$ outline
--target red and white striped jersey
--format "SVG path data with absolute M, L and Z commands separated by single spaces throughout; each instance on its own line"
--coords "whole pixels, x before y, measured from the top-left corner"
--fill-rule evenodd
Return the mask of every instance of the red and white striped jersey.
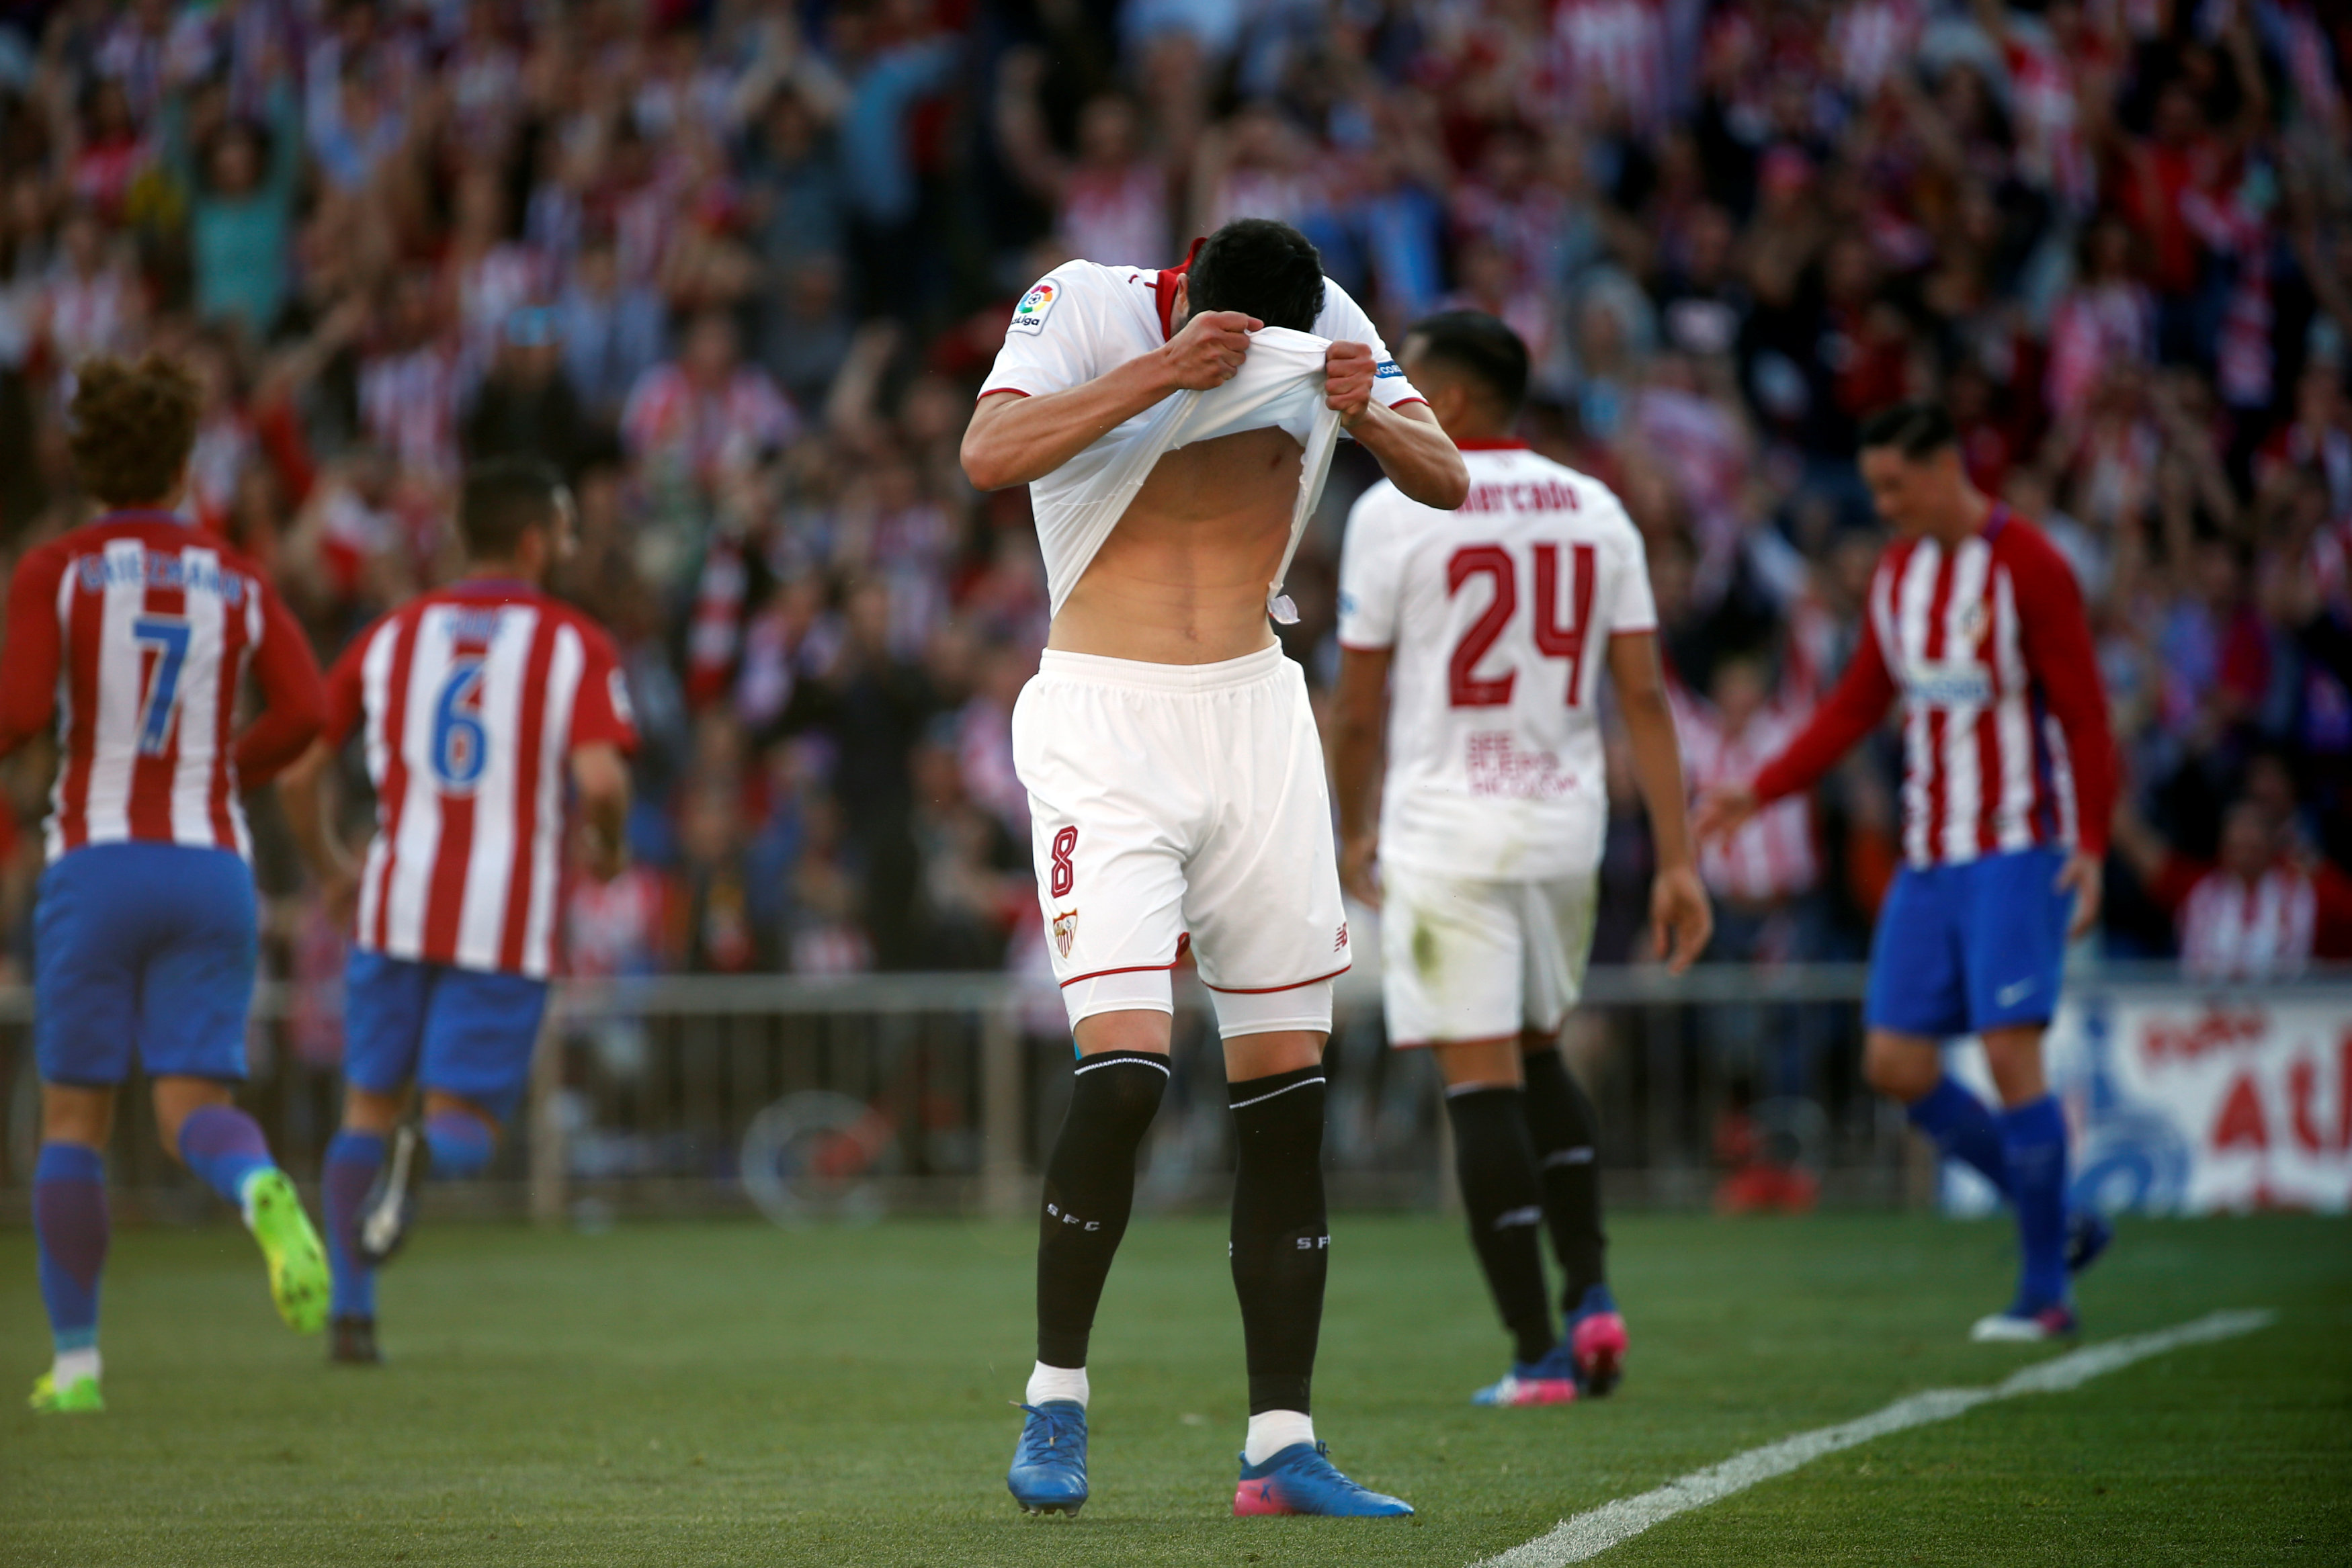
M 329 674 L 327 742 L 337 746 L 358 729 L 377 797 L 377 826 L 363 865 L 355 945 L 391 957 L 544 977 L 554 970 L 569 757 L 580 747 L 603 742 L 633 750 L 636 737 L 618 658 L 607 635 L 582 613 L 523 583 L 472 580 L 423 595 L 375 622 L 348 647 Z
M 1820 879 L 1810 807 L 1802 799 L 1787 798 L 1761 810 L 1726 841 L 1709 839 L 1699 846 L 1699 868 L 1703 881 L 1717 895 L 1748 904 L 1768 904 L 1810 893 Z M 1797 733 L 1804 714 L 1777 705 L 1759 712 L 1735 735 L 1712 705 L 1684 692 L 1677 684 L 1669 689 L 1688 788 L 1696 794 L 1743 782 Z
M 2313 957 L 2340 956 L 2352 918 L 2352 879 L 2325 861 L 2309 871 L 2286 859 L 2277 860 L 2255 878 L 2235 874 L 2214 864 L 2175 854 L 2168 856 L 2147 889 L 2154 898 L 2175 915 L 2183 971 L 2200 980 L 2246 980 L 2289 977 L 2305 972 Z
M 239 792 L 264 781 L 305 749 L 320 727 L 324 706 L 317 664 L 299 628 L 252 563 L 170 512 L 116 513 L 32 549 L 18 565 L 10 588 L 5 646 L 0 659 L 0 755 L 55 725 L 61 755 L 45 834 L 49 862 L 87 844 L 144 841 L 251 852 Z M 235 732 L 239 684 L 249 668 L 263 690 L 265 711 L 239 737 Z
M 2252 882 L 2215 870 L 2198 881 L 2181 905 L 2178 916 L 2183 971 L 2204 979 L 2263 979 L 2292 977 L 2304 971 L 2311 959 L 2318 902 L 2311 878 L 2292 866 L 2281 864 Z
M 1899 694 L 1904 704 L 1904 856 L 1917 868 L 2039 846 L 2072 847 L 2104 855 L 2116 774 L 2104 694 L 2081 596 L 2066 561 L 2039 529 L 1996 504 L 1983 530 L 1950 549 L 1931 538 L 1901 540 L 1885 549 L 1874 573 L 1859 644 L 1842 679 L 1805 728 L 1752 782 L 1759 800 L 1769 801 L 1807 788 L 1880 721 Z

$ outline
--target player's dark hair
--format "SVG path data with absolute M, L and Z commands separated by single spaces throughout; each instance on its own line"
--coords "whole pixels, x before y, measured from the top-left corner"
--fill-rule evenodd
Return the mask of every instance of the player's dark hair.
M 76 370 L 76 388 L 69 410 L 69 451 L 81 488 L 108 506 L 125 507 L 156 503 L 167 498 L 181 480 L 195 438 L 202 403 L 196 382 L 179 362 L 152 351 L 134 364 L 111 356 L 85 360 Z
M 476 560 L 502 561 L 513 559 L 525 535 L 532 528 L 554 526 L 562 479 L 551 465 L 533 458 L 506 457 L 483 461 L 466 471 L 459 511 L 459 530 L 468 555 Z
M 1309 330 L 1323 308 L 1325 286 L 1318 251 L 1302 233 L 1287 225 L 1263 218 L 1241 218 L 1224 225 L 1202 244 L 1188 270 L 1188 299 L 1191 311 L 1240 311 L 1270 325 L 1303 331 Z
M 1893 448 L 1913 462 L 1920 461 L 1957 444 L 1958 433 L 1949 413 L 1939 403 L 1925 401 L 1909 401 L 1893 405 L 1868 416 L 1860 427 L 1858 446 L 1863 450 Z
M 1469 378 L 1492 399 L 1506 418 L 1515 417 L 1524 402 L 1529 376 L 1529 354 L 1523 341 L 1512 329 L 1493 315 L 1472 309 L 1454 309 L 1435 314 L 1412 324 L 1406 335 L 1407 342 L 1421 345 L 1414 356 Z

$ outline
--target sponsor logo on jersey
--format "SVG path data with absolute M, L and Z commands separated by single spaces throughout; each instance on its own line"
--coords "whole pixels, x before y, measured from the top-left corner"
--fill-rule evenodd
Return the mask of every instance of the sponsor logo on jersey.
M 1058 287 L 1048 280 L 1037 283 L 1019 300 L 1007 330 L 1035 332 L 1041 330 L 1058 296 Z
M 1376 367 L 1375 375 L 1376 379 L 1402 378 L 1404 373 L 1399 364 L 1393 359 L 1379 361 Z
M 1990 671 L 1973 663 L 1919 663 L 1908 664 L 1904 671 L 1904 687 L 1907 699 L 1931 708 L 1947 708 L 1990 704 L 1992 695 Z
M 1052 932 L 1059 956 L 1066 959 L 1069 956 L 1074 943 L 1078 912 L 1073 909 L 1056 915 L 1052 921 Z

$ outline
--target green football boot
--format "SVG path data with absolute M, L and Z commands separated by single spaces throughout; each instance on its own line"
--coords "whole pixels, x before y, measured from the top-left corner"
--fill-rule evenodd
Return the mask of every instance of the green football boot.
M 316 1333 L 325 1329 L 330 1301 L 330 1272 L 320 1239 L 303 1207 L 294 1186 L 282 1171 L 273 1168 L 255 1175 L 245 1186 L 244 1202 L 246 1223 L 263 1251 L 268 1266 L 271 1294 L 281 1318 L 299 1333 Z
M 37 1377 L 28 1402 L 31 1410 L 43 1414 L 75 1414 L 101 1412 L 105 1408 L 99 1381 L 95 1376 L 79 1377 L 61 1389 L 56 1387 L 52 1372 L 44 1372 Z

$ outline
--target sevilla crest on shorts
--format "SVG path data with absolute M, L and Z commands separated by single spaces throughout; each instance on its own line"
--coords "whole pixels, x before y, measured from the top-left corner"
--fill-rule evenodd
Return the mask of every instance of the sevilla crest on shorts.
M 1067 959 L 1074 943 L 1078 912 L 1073 909 L 1056 915 L 1051 923 L 1053 935 L 1056 949 L 1061 957 Z

